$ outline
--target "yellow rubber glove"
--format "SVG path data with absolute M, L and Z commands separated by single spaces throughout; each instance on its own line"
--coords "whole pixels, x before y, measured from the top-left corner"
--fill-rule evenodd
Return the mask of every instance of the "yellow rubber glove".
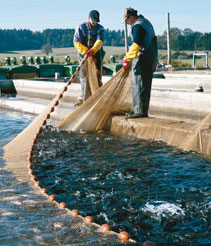
M 73 43 L 75 44 L 74 45 L 75 47 L 81 54 L 85 55 L 86 51 L 87 53 L 88 48 L 80 42 L 78 41 Z
M 127 60 L 127 61 L 131 62 L 133 59 L 138 58 L 138 53 L 141 47 L 137 44 L 135 43 L 133 43 L 130 47 L 128 52 L 127 52 L 125 57 Z
M 101 48 L 103 44 L 103 41 L 101 39 L 97 39 L 99 40 L 96 40 L 92 48 L 90 49 L 94 50 L 95 53 L 97 53 Z

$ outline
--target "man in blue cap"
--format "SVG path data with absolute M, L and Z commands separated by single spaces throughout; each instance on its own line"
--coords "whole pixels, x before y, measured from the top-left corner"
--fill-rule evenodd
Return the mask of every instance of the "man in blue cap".
M 153 73 L 157 65 L 158 59 L 157 42 L 153 26 L 143 15 L 138 15 L 136 10 L 129 7 L 124 10 L 123 15 L 123 20 L 126 24 L 131 25 L 132 33 L 132 44 L 123 61 L 123 68 L 126 70 L 132 68 L 132 79 L 131 86 L 132 90 L 133 108 L 133 112 L 127 114 L 127 118 L 139 118 L 148 116 L 148 112 L 150 100 L 151 89 L 152 79 Z
M 99 86 L 103 85 L 101 81 L 102 77 L 102 69 L 104 52 L 102 48 L 103 43 L 104 39 L 104 28 L 103 26 L 99 24 L 100 20 L 100 15 L 98 11 L 96 10 L 90 10 L 88 18 L 88 22 L 85 22 L 78 26 L 75 32 L 74 37 L 74 45 L 77 50 L 78 50 L 79 56 L 79 63 L 83 59 L 85 55 L 86 55 L 93 58 L 93 59 L 96 63 L 98 82 Z M 85 67 L 83 64 L 80 70 L 80 79 L 82 90 L 82 96 L 84 102 L 90 95 L 91 95 L 89 86 L 87 82 L 87 79 Z

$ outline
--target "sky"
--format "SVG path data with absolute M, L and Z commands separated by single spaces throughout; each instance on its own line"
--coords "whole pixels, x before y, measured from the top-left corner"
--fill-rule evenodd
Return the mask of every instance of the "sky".
M 100 12 L 100 22 L 104 27 L 105 29 L 114 30 L 124 30 L 124 25 L 122 22 L 122 13 L 125 8 L 131 7 L 139 11 L 137 12 L 143 15 L 153 23 L 156 34 L 161 35 L 166 29 L 166 18 L 168 12 L 170 15 L 170 27 L 177 27 L 182 30 L 189 28 L 194 31 L 205 32 L 211 32 L 211 0 L 158 0 L 77 0 L 24 0 L 0 0 L 0 29 L 28 29 L 34 31 L 41 31 L 48 28 L 75 28 L 80 24 L 88 19 L 89 10 L 95 9 Z

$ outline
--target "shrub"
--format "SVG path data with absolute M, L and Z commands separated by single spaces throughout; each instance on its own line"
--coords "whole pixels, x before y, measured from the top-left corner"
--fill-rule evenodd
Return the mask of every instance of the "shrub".
M 190 64 L 186 63 L 182 63 L 181 61 L 172 60 L 172 66 L 175 67 L 190 67 Z

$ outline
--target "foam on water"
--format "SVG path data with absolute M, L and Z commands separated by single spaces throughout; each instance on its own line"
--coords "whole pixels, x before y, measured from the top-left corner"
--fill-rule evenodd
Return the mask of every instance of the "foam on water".
M 50 128 L 40 136 L 33 152 L 33 162 L 36 174 L 42 185 L 47 188 L 49 192 L 56 195 L 58 202 L 64 201 L 70 209 L 77 208 L 83 216 L 89 215 L 93 216 L 95 222 L 101 224 L 108 223 L 117 232 L 124 230 L 128 231 L 134 239 L 138 241 L 140 245 L 147 240 L 153 241 L 157 245 L 210 245 L 210 211 L 211 207 L 210 196 L 210 161 L 194 153 L 183 153 L 162 143 L 156 143 L 124 137 L 111 136 L 107 134 L 74 134 L 63 132 Z M 72 243 L 73 237 L 79 245 L 94 245 L 93 242 L 86 244 L 81 236 L 80 232 L 68 233 L 71 226 L 71 222 L 62 211 L 56 212 L 52 207 L 25 184 L 20 183 L 2 168 L 4 164 L 0 158 L 1 177 L 0 182 L 0 211 L 4 216 L 0 216 L 0 244 L 21 245 L 67 245 L 77 245 Z M 31 121 L 23 116 L 17 117 L 4 116 L 0 126 L 0 142 L 2 146 L 13 138 Z M 81 231 L 86 232 L 85 226 Z M 4 153 L 1 148 L 0 153 Z
M 144 208 L 141 209 L 141 211 L 147 214 L 151 214 L 149 215 L 154 219 L 159 220 L 157 221 L 161 222 L 162 218 L 168 218 L 166 219 L 173 218 L 181 218 L 185 216 L 185 212 L 181 207 L 181 205 L 172 204 L 164 201 L 157 201 L 153 202 L 147 202 L 144 207 Z
M 128 137 L 109 136 L 108 134 L 71 133 L 61 132 L 50 127 L 39 139 L 35 147 L 33 158 L 36 174 L 44 185 L 48 188 L 50 192 L 55 194 L 60 201 L 65 201 L 68 207 L 78 209 L 83 216 L 91 215 L 98 224 L 109 223 L 114 231 L 124 230 L 128 231 L 134 239 L 141 240 L 149 239 L 160 245 L 166 244 L 173 245 L 181 242 L 185 243 L 207 242 L 207 229 L 200 229 L 202 223 L 208 224 L 208 209 L 203 209 L 209 194 L 208 178 L 207 174 L 209 169 L 210 161 L 205 159 L 193 153 L 183 153 L 160 142 L 153 143 Z M 42 149 L 42 158 L 35 157 Z M 54 138 L 58 141 L 48 141 Z

